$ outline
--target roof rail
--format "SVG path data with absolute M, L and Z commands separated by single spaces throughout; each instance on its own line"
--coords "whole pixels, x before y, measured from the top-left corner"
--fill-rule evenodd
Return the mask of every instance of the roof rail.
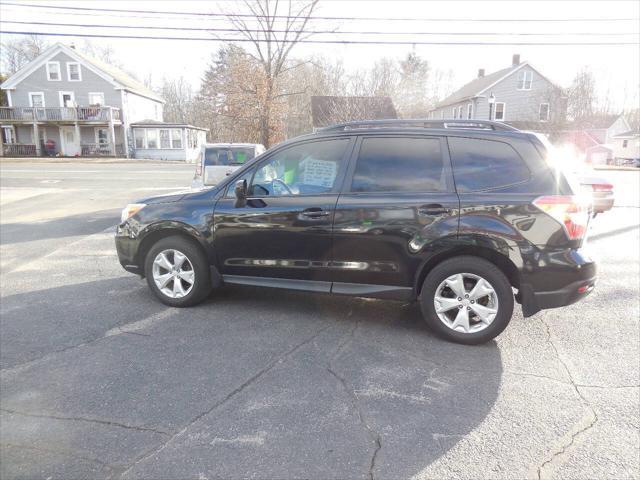
M 463 120 L 459 119 L 445 120 L 402 119 L 391 119 L 387 120 L 370 120 L 346 122 L 317 129 L 317 132 L 332 132 L 372 128 L 428 128 L 451 129 L 475 129 L 505 131 L 518 131 L 518 129 L 503 123 L 499 122 L 484 120 Z

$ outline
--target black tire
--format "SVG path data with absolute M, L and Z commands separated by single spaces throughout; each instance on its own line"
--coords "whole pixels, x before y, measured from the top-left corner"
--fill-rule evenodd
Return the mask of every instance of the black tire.
M 440 336 L 450 341 L 463 344 L 473 345 L 487 342 L 499 335 L 506 327 L 511 319 L 514 306 L 514 295 L 509 281 L 500 269 L 490 262 L 481 258 L 472 256 L 459 256 L 444 261 L 431 270 L 425 278 L 420 295 L 420 304 L 424 319 L 432 330 Z M 448 326 L 439 318 L 434 305 L 434 297 L 439 286 L 446 278 L 459 273 L 468 273 L 480 276 L 489 282 L 495 291 L 498 301 L 498 311 L 492 322 L 485 328 L 477 332 L 463 332 L 454 330 Z
M 160 240 L 151 247 L 145 259 L 145 274 L 149 287 L 160 301 L 168 306 L 177 307 L 186 307 L 193 306 L 201 302 L 210 294 L 212 287 L 210 273 L 209 263 L 203 251 L 193 242 L 181 236 L 171 236 Z M 178 298 L 172 298 L 164 294 L 156 284 L 153 275 L 153 264 L 157 255 L 164 250 L 175 250 L 185 255 L 189 261 L 193 268 L 194 276 L 194 281 L 191 289 L 185 296 Z

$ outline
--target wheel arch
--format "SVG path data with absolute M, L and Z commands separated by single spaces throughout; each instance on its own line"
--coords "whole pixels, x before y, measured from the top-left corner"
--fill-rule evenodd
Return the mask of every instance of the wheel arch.
M 414 285 L 414 289 L 416 297 L 420 294 L 424 280 L 429 272 L 437 265 L 446 260 L 460 256 L 472 256 L 484 259 L 490 262 L 500 269 L 507 278 L 512 286 L 519 289 L 521 284 L 521 280 L 519 270 L 511 259 L 505 255 L 489 248 L 478 246 L 462 246 L 435 255 L 426 260 L 418 270 Z
M 152 225 L 146 229 L 146 233 L 142 238 L 136 256 L 136 262 L 140 267 L 141 271 L 144 277 L 144 263 L 149 250 L 159 241 L 165 238 L 176 236 L 182 237 L 192 243 L 199 248 L 208 260 L 210 266 L 212 265 L 214 256 L 211 251 L 207 248 L 204 240 L 194 228 L 188 225 L 175 222 L 171 222 L 171 225 L 164 225 L 158 224 Z

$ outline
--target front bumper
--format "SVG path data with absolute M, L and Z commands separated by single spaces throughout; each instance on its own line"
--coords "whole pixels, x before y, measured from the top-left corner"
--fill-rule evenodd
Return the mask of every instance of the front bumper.
M 139 275 L 144 276 L 144 273 L 142 268 L 137 260 L 137 255 L 140 243 L 138 237 L 132 237 L 129 233 L 129 227 L 127 223 L 124 223 L 116 227 L 115 244 L 118 257 L 120 264 L 125 270 Z

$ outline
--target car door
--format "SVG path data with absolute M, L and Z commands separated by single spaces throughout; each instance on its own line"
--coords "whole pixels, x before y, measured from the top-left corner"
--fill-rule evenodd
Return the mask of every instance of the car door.
M 351 137 L 344 136 L 305 141 L 277 149 L 244 175 L 248 182 L 248 197 L 245 202 L 238 202 L 230 190 L 217 202 L 214 212 L 214 242 L 219 268 L 227 282 L 246 283 L 325 291 L 330 290 L 331 232 L 336 201 L 354 141 Z M 282 279 L 296 280 L 283 285 Z
M 367 294 L 385 292 L 380 296 L 401 297 L 410 296 L 418 270 L 429 256 L 437 253 L 456 240 L 459 212 L 459 200 L 455 192 L 446 142 L 441 136 L 416 135 L 366 135 L 358 140 L 344 188 L 337 202 L 334 224 L 333 256 L 334 282 L 333 291 L 337 293 Z

